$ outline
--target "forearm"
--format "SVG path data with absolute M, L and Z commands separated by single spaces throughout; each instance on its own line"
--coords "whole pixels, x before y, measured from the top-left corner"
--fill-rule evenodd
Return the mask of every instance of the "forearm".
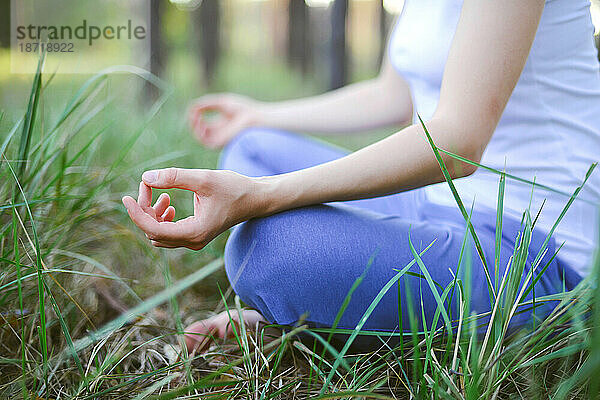
M 429 143 L 420 125 L 413 125 L 381 141 L 340 159 L 310 168 L 286 174 L 262 178 L 258 180 L 259 189 L 257 192 L 261 200 L 255 203 L 260 205 L 255 216 L 264 216 L 285 210 L 308 205 L 336 201 L 346 201 L 381 196 L 408 190 L 443 181 L 443 175 Z M 432 119 L 426 124 L 437 146 L 457 153 L 471 159 L 479 159 L 478 150 L 466 142 L 462 128 L 443 119 Z M 444 161 L 451 175 L 456 178 L 468 175 L 474 171 L 473 167 L 464 163 L 458 163 L 452 158 L 444 156 Z M 457 146 L 457 142 L 464 145 Z
M 544 7 L 544 1 L 497 0 L 491 1 L 465 0 L 444 71 L 438 106 L 434 116 L 426 125 L 436 145 L 474 161 L 479 161 L 492 136 L 526 62 Z M 381 141 L 340 159 L 311 168 L 278 176 L 262 178 L 262 210 L 258 210 L 257 216 L 317 203 L 359 199 L 395 193 L 442 181 L 443 177 L 437 161 L 420 125 L 413 125 Z M 444 156 L 444 161 L 452 177 L 457 178 L 475 172 L 473 167 Z
M 360 199 L 395 193 L 442 181 L 443 177 L 438 162 L 421 126 L 413 125 L 393 135 L 343 158 L 303 170 L 271 177 L 251 178 L 231 171 L 189 170 L 175 168 L 144 172 L 138 202 L 126 195 L 123 200 L 132 219 L 146 234 L 155 246 L 201 249 L 215 237 L 234 225 L 251 218 L 264 216 L 298 207 L 326 202 Z M 488 1 L 465 0 L 445 68 L 438 107 L 433 118 L 426 124 L 435 145 L 473 161 L 480 161 L 482 153 L 489 142 L 525 64 L 544 8 L 545 1 L 499 0 Z M 357 127 L 352 111 L 340 114 L 354 96 L 332 94 L 310 102 L 293 104 L 302 111 L 294 115 L 295 126 L 303 130 L 320 127 L 316 122 L 304 123 L 300 120 L 316 120 L 328 126 L 334 109 L 338 112 L 334 126 L 340 128 L 345 120 L 349 126 Z M 146 188 L 179 188 L 194 191 L 194 215 L 174 222 L 170 221 L 174 213 L 162 212 L 165 205 L 150 207 L 151 193 Z M 474 172 L 475 168 L 443 155 L 443 160 L 453 178 L 458 178 Z M 368 98 L 379 105 L 366 112 L 378 112 L 382 103 L 377 102 L 376 90 Z M 386 120 L 386 113 L 370 119 L 379 124 Z M 366 101 L 353 111 L 366 115 L 361 108 L 369 106 Z M 294 113 L 282 104 L 279 112 Z M 385 103 L 395 104 L 387 97 Z M 318 113 L 325 107 L 329 112 Z M 334 101 L 337 95 L 344 100 Z
M 316 96 L 294 100 L 272 103 L 262 103 L 258 124 L 270 127 L 299 132 L 315 132 L 329 134 L 358 132 L 388 126 L 401 126 L 407 124 L 412 116 L 412 104 L 408 86 L 404 81 L 399 79 L 393 84 L 379 77 L 374 79 L 349 85 L 340 89 Z

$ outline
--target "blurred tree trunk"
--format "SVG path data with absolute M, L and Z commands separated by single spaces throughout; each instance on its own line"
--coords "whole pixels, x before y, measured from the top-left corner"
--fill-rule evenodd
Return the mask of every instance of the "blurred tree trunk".
M 348 0 L 334 0 L 331 11 L 331 38 L 330 42 L 331 50 L 330 75 L 330 89 L 336 89 L 342 87 L 347 83 L 348 75 L 347 50 L 346 45 L 346 24 L 348 12 Z
M 380 43 L 379 64 L 380 68 L 386 55 L 387 44 L 388 22 L 387 13 L 383 5 L 384 1 L 381 0 L 377 2 L 378 6 L 379 16 L 379 37 Z
M 221 8 L 219 0 L 203 0 L 199 8 L 192 13 L 195 36 L 199 42 L 199 46 L 201 61 L 204 71 L 204 76 L 205 82 L 209 87 L 213 84 L 221 53 L 220 25 L 221 23 Z
M 10 0 L 0 0 L 0 48 L 6 48 L 10 47 L 10 18 L 11 14 L 10 9 Z
M 167 50 L 164 38 L 162 32 L 162 15 L 167 4 L 165 0 L 150 0 L 150 72 L 158 77 L 162 76 L 166 65 L 167 55 Z M 159 94 L 159 90 L 153 85 L 147 82 L 146 87 L 147 99 L 151 101 L 158 99 Z
M 289 64 L 294 67 L 299 68 L 304 75 L 308 72 L 310 61 L 308 24 L 309 26 L 308 7 L 303 0 L 289 0 L 288 9 L 288 51 L 287 55 Z

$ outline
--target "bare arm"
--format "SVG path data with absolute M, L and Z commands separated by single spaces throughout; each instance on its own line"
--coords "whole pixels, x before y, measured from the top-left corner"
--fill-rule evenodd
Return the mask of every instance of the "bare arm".
M 535 35 L 544 4 L 543 0 L 465 0 L 444 73 L 439 104 L 434 116 L 426 124 L 436 145 L 475 161 L 480 160 L 523 69 Z M 415 124 L 383 140 L 338 160 L 307 169 L 283 175 L 264 178 L 264 188 L 271 193 L 265 196 L 268 213 L 316 203 L 357 199 L 395 193 L 443 181 L 443 175 L 420 126 Z M 475 169 L 468 164 L 458 164 L 448 157 L 444 160 L 454 179 L 473 173 Z
M 257 124 L 265 126 L 300 132 L 316 132 L 329 134 L 358 132 L 388 126 L 402 126 L 410 123 L 413 111 L 410 90 L 406 82 L 393 67 L 386 56 L 379 76 L 373 79 L 349 85 L 339 89 L 316 96 L 294 100 L 272 103 L 262 103 Z
M 315 96 L 293 100 L 277 102 L 261 102 L 237 94 L 210 94 L 196 100 L 190 108 L 189 117 L 192 130 L 198 140 L 206 146 L 215 148 L 223 146 L 244 129 L 257 126 L 282 129 L 290 131 L 331 134 L 342 133 L 354 133 L 386 126 L 402 127 L 408 124 L 412 117 L 412 103 L 410 91 L 407 83 L 394 69 L 386 58 L 378 77 L 373 79 L 349 85 L 340 89 Z M 203 117 L 206 111 L 216 111 L 221 115 L 215 122 Z
M 381 141 L 340 159 L 311 168 L 272 177 L 250 178 L 228 171 L 215 171 L 170 169 L 146 173 L 143 178 L 146 185 L 159 188 L 178 187 L 194 191 L 197 207 L 194 215 L 176 223 L 158 221 L 145 211 L 131 198 L 125 198 L 124 202 L 132 219 L 153 241 L 155 246 L 201 248 L 219 233 L 244 220 L 306 205 L 332 201 L 358 199 L 403 191 L 441 181 L 443 176 L 419 125 L 413 125 Z M 544 0 L 465 0 L 444 73 L 439 104 L 434 116 L 426 123 L 436 145 L 478 162 L 491 137 L 524 66 L 535 35 L 544 4 Z M 469 165 L 458 165 L 445 159 L 453 177 L 459 178 L 475 171 Z

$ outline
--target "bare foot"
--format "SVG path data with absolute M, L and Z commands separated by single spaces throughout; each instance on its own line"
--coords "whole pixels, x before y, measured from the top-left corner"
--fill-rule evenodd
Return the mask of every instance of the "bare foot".
M 220 339 L 232 337 L 234 336 L 231 320 L 235 325 L 239 333 L 239 316 L 237 310 L 230 310 L 229 314 L 225 311 L 210 318 L 195 322 L 185 329 L 185 342 L 189 353 L 195 352 L 199 353 L 207 350 L 212 339 Z M 248 329 L 256 330 L 259 324 L 269 324 L 260 313 L 254 310 L 242 310 L 241 314 L 245 325 Z

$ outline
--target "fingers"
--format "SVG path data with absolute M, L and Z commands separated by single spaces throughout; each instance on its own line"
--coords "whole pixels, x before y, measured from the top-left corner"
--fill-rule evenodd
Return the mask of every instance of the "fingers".
M 189 107 L 187 114 L 188 121 L 192 131 L 196 131 L 196 126 L 200 116 L 201 116 L 201 112 L 197 107 L 193 105 L 193 106 Z
M 236 313 L 230 313 L 223 312 L 223 313 L 201 321 L 198 321 L 185 328 L 184 335 L 185 342 L 189 352 L 195 351 L 200 352 L 205 351 L 213 340 L 218 339 L 222 339 L 234 336 L 233 329 L 233 324 L 239 333 L 240 329 L 239 319 Z
M 168 222 L 172 221 L 175 215 L 175 211 L 174 207 L 170 206 L 170 196 L 166 193 L 162 193 L 153 206 L 151 206 L 152 192 L 151 188 L 142 181 L 139 186 L 139 193 L 137 202 L 144 212 L 148 214 L 159 222 L 168 221 Z
M 188 114 L 188 119 L 192 127 L 194 127 L 200 122 L 204 119 L 205 114 L 213 112 L 216 113 L 223 113 L 224 109 L 221 105 L 212 104 L 210 105 L 196 105 L 191 108 Z
M 195 236 L 193 232 L 193 223 L 186 219 L 176 222 L 159 222 L 143 210 L 135 200 L 129 196 L 125 196 L 122 200 L 132 221 L 146 234 L 149 239 L 162 242 L 171 242 L 175 243 Z
M 220 112 L 225 108 L 224 104 L 221 100 L 217 99 L 206 99 L 202 98 L 191 104 L 188 111 L 188 119 L 192 120 L 204 112 L 211 111 L 215 111 Z
M 172 222 L 175 216 L 175 209 L 173 206 L 169 206 L 165 212 L 163 213 L 161 217 L 163 221 Z
M 151 204 L 152 196 L 152 189 L 143 182 L 140 182 L 139 186 L 138 203 L 142 209 L 145 209 L 150 208 Z
M 241 108 L 235 104 L 240 101 L 230 95 L 216 94 L 214 95 L 206 95 L 195 101 L 188 109 L 187 115 L 191 130 L 198 141 L 208 148 L 219 148 L 223 146 L 231 139 L 232 135 L 224 131 L 232 131 L 236 119 Z M 212 115 L 215 113 L 219 115 Z
M 195 192 L 193 195 L 193 199 L 194 215 L 199 216 L 201 213 L 201 202 L 199 197 Z
M 213 137 L 220 136 L 222 130 L 227 128 L 228 125 L 232 122 L 233 118 L 224 117 L 226 116 L 223 112 L 218 116 L 214 116 L 213 118 L 209 118 L 203 114 L 197 114 L 191 122 L 191 127 L 195 136 L 203 145 L 209 145 Z
M 203 135 L 200 140 L 204 146 L 210 149 L 217 149 L 222 147 L 229 141 L 230 137 L 229 133 L 230 127 L 225 126 L 223 127 L 209 127 L 205 129 Z
M 197 129 L 202 127 L 201 125 L 203 121 L 204 114 L 212 111 L 220 113 L 224 112 L 224 106 L 221 100 L 211 97 L 209 98 L 202 98 L 193 103 L 188 109 L 187 116 L 190 126 L 195 133 Z
M 229 119 L 227 124 L 223 124 L 223 126 L 207 128 L 207 133 L 205 133 L 203 140 L 203 144 L 207 147 L 212 149 L 221 148 L 227 144 L 231 139 L 244 129 L 250 126 L 250 122 L 247 117 L 240 116 Z M 211 134 L 218 130 L 219 134 Z
M 156 229 L 155 225 L 158 225 L 158 221 L 146 212 L 144 210 L 131 196 L 126 196 L 121 200 L 126 208 L 129 215 L 133 222 L 141 229 L 148 234 L 149 231 Z M 143 183 L 139 186 L 142 187 Z
M 166 193 L 162 193 L 157 200 L 154 205 L 153 208 L 157 217 L 162 217 L 165 212 L 169 206 L 170 204 L 170 198 L 168 194 Z
M 202 111 L 194 108 L 194 112 L 191 115 L 189 121 L 191 130 L 200 141 L 205 137 L 207 127 L 203 120 L 202 115 Z
M 166 168 L 168 169 L 154 170 L 143 172 L 142 179 L 145 184 L 153 188 L 167 189 L 172 188 L 178 188 L 192 191 L 196 191 L 203 185 L 205 178 L 209 172 L 205 170 L 174 168 Z
M 158 241 L 152 240 L 151 239 L 151 243 L 154 247 L 167 248 L 175 248 L 180 247 L 182 246 L 173 245 Z

